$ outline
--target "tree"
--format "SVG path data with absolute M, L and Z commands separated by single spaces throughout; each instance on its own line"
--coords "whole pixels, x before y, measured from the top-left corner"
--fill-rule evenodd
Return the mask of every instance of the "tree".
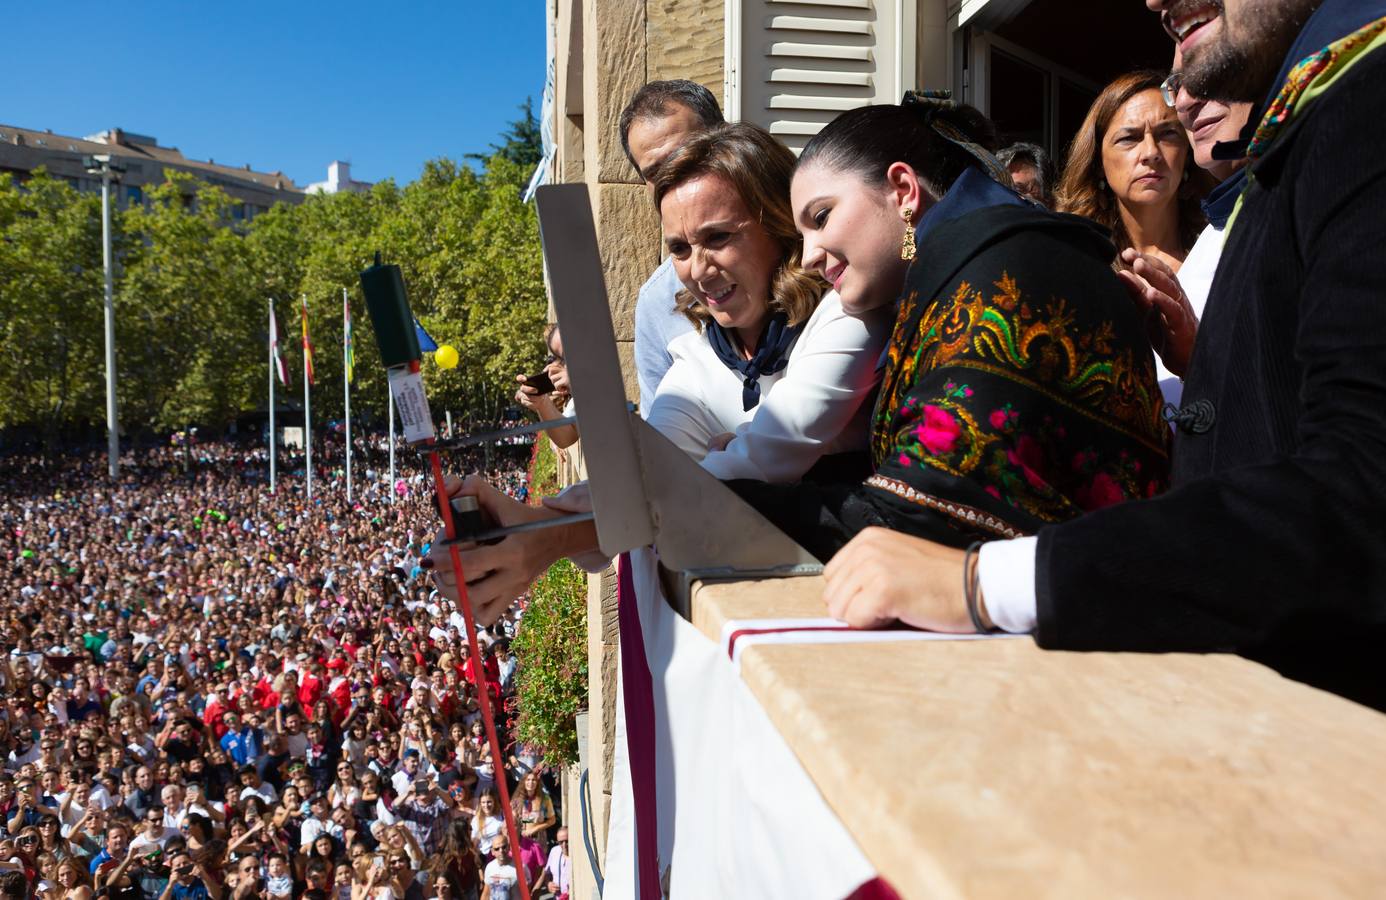
M 358 280 L 377 252 L 402 267 L 414 312 L 438 340 L 456 345 L 462 360 L 456 370 L 441 372 L 427 362 L 426 383 L 433 408 L 492 420 L 515 392 L 514 376 L 539 366 L 546 307 L 536 213 L 519 198 L 539 154 L 538 125 L 526 101 L 523 118 L 512 124 L 480 171 L 447 159 L 429 161 L 418 179 L 402 188 L 387 180 L 368 192 L 310 196 L 298 205 L 281 204 L 247 222 L 232 215 L 236 204 L 221 190 L 181 172 L 145 192 L 149 203 L 115 215 L 117 359 L 121 426 L 127 431 L 200 425 L 215 429 L 264 403 L 266 371 L 266 299 L 275 299 L 283 351 L 292 369 L 300 369 L 299 304 L 307 296 L 317 378 L 312 400 L 317 422 L 342 415 L 342 290 L 347 289 L 355 322 L 356 376 L 352 389 L 353 414 L 385 418 L 387 389 Z M 0 180 L 0 425 L 39 426 L 55 441 L 62 431 L 101 426 L 105 418 L 100 201 L 38 171 L 22 189 L 6 174 Z
M 490 156 L 481 154 L 467 154 L 465 158 L 486 162 L 492 157 L 498 156 L 525 169 L 532 171 L 543 158 L 542 140 L 540 123 L 533 113 L 532 96 L 527 98 L 518 108 L 522 113 L 522 117 L 511 122 L 506 131 L 501 134 L 501 144 L 490 144 Z
M 0 321 L 0 425 L 33 424 L 41 429 L 47 446 L 54 447 L 62 427 L 99 418 L 104 405 L 103 279 L 99 198 L 82 194 L 39 168 L 21 189 L 8 174 L 0 174 Z

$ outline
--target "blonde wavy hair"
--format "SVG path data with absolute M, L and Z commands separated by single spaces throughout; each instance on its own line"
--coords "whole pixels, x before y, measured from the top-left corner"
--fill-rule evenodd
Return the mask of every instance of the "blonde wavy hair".
M 792 152 L 764 129 L 749 123 L 728 123 L 698 133 L 660 163 L 651 181 L 657 209 L 668 192 L 685 183 L 703 176 L 716 175 L 731 185 L 752 215 L 781 249 L 780 261 L 770 280 L 770 310 L 785 313 L 791 326 L 800 324 L 814 312 L 828 286 L 818 274 L 802 267 L 802 241 L 793 220 L 790 198 L 790 184 L 796 160 Z M 678 292 L 676 306 L 700 330 L 712 317 L 706 305 L 696 299 L 686 288 Z

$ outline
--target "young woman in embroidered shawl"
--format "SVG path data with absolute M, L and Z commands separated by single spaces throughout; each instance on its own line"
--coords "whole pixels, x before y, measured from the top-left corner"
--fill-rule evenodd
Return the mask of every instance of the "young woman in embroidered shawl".
M 667 246 L 684 287 L 679 306 L 700 328 L 670 345 L 675 362 L 659 387 L 648 422 L 719 478 L 789 483 L 813 475 L 870 470 L 865 456 L 872 394 L 879 378 L 878 365 L 895 316 L 886 307 L 849 314 L 820 276 L 800 265 L 801 242 L 789 204 L 789 188 L 795 162 L 793 154 L 762 128 L 742 123 L 719 126 L 688 141 L 663 162 L 653 185 Z M 491 622 L 552 562 L 567 555 L 592 568 L 603 568 L 593 524 L 582 524 L 511 536 L 493 546 L 464 551 L 462 564 L 472 579 L 468 594 L 481 621 Z M 476 494 L 494 520 L 507 525 L 590 509 L 582 486 L 536 508 L 518 504 L 474 477 L 449 483 L 453 492 Z M 443 593 L 455 597 L 455 580 L 446 548 L 436 542 L 429 558 Z
M 774 485 L 733 481 L 739 493 L 814 554 L 826 561 L 860 530 L 878 525 L 959 547 L 981 538 L 1012 537 L 1115 503 L 1161 492 L 1167 484 L 1169 428 L 1162 422 L 1154 362 L 1137 313 L 1109 265 L 1115 252 L 1106 232 L 1086 220 L 1038 209 L 1004 186 L 1005 176 L 985 149 L 992 127 L 978 112 L 938 97 L 907 95 L 904 105 L 866 107 L 843 114 L 812 140 L 800 156 L 791 190 L 796 222 L 804 237 L 804 263 L 823 273 L 852 313 L 898 303 L 898 314 L 873 422 L 871 445 L 874 474 L 854 485 Z

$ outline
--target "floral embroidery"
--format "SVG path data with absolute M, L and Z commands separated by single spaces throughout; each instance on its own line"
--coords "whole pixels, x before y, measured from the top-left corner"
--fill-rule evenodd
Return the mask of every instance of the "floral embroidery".
M 1160 402 L 1152 358 L 1120 340 L 1113 322 L 1097 319 L 1060 297 L 1028 299 L 1018 282 L 1005 273 L 987 290 L 960 281 L 949 295 L 921 306 L 917 291 L 905 296 L 888 351 L 889 361 L 876 408 L 872 450 L 879 474 L 894 466 L 967 478 L 980 483 L 987 496 L 1042 522 L 1060 521 L 1131 498 L 1150 496 L 1164 488 L 1169 432 L 1159 417 Z

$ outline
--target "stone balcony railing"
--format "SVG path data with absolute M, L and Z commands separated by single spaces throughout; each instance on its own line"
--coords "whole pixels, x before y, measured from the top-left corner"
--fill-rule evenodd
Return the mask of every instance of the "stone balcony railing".
M 1364 897 L 1386 895 L 1386 716 L 1282 677 L 1264 667 L 1230 655 L 1047 653 L 1025 638 L 1008 640 L 749 646 L 739 654 L 741 677 L 871 865 L 904 897 Z M 727 621 L 824 616 L 819 578 L 698 585 L 693 599 L 694 625 L 717 642 Z

